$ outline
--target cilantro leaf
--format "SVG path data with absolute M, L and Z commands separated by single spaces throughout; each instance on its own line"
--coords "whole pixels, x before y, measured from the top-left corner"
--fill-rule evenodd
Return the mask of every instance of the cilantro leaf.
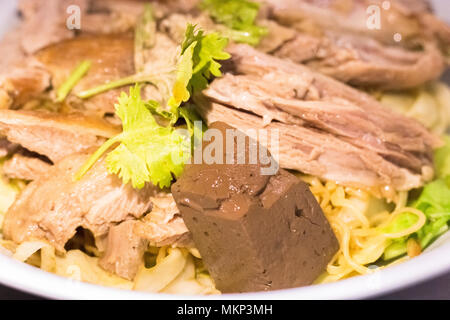
M 189 101 L 191 94 L 188 89 L 189 89 L 189 84 L 193 76 L 193 68 L 194 64 L 193 59 L 194 50 L 197 44 L 197 41 L 194 41 L 184 52 L 181 56 L 178 65 L 176 78 L 175 82 L 173 86 L 172 95 L 168 102 L 172 113 L 177 114 L 177 108 L 184 102 Z
M 257 45 L 263 36 L 267 35 L 268 31 L 267 28 L 256 25 L 256 21 L 261 4 L 246 0 L 203 0 L 199 7 L 208 12 L 212 19 L 228 28 L 228 30 L 224 30 L 224 34 L 234 41 L 236 42 L 245 43 L 252 45 Z
M 190 156 L 190 146 L 183 135 L 177 133 L 173 127 L 163 127 L 158 124 L 146 104 L 141 98 L 139 84 L 130 89 L 130 95 L 123 93 L 115 107 L 116 113 L 122 121 L 123 127 L 123 132 L 107 141 L 91 158 L 76 175 L 75 179 L 80 179 L 105 152 L 115 145 L 120 144 L 106 156 L 107 169 L 110 173 L 119 175 L 125 184 L 131 182 L 132 186 L 139 189 L 143 188 L 148 181 L 161 188 L 169 187 L 174 177 L 178 177 L 182 173 L 184 164 Z
M 155 46 L 156 42 L 156 22 L 154 18 L 153 9 L 150 3 L 145 3 L 143 12 L 137 21 L 135 29 L 134 49 L 135 61 L 135 69 L 141 73 L 145 67 L 145 63 L 147 59 L 146 52 Z
M 86 74 L 89 70 L 91 66 L 91 62 L 89 60 L 83 61 L 72 71 L 72 72 L 68 79 L 63 83 L 59 89 L 58 88 L 56 102 L 63 102 L 66 98 L 68 95 L 76 85 Z
M 435 153 L 435 157 L 436 175 L 439 177 L 444 177 L 448 175 L 450 175 L 450 136 L 447 135 L 443 137 L 445 144 L 442 148 L 438 149 Z
M 224 49 L 229 41 L 216 33 L 206 34 L 201 30 L 195 30 L 195 26 L 188 24 L 185 40 L 182 45 L 181 55 L 178 60 L 175 77 L 173 81 L 172 94 L 167 103 L 167 108 L 156 100 L 142 101 L 139 84 L 130 89 L 129 95 L 122 93 L 115 107 L 117 116 L 122 120 L 123 132 L 117 136 L 110 139 L 98 149 L 76 175 L 74 179 L 80 179 L 104 153 L 115 147 L 106 157 L 107 168 L 110 173 L 116 174 L 126 183 L 131 182 L 134 188 L 143 188 L 148 181 L 163 188 L 170 186 L 172 180 L 182 174 L 184 163 L 190 158 L 192 146 L 186 136 L 176 131 L 174 125 L 180 116 L 184 118 L 187 124 L 189 135 L 197 138 L 203 133 L 194 124 L 199 118 L 195 111 L 190 108 L 181 105 L 189 100 L 192 94 L 207 87 L 209 80 L 222 75 L 219 60 L 224 60 L 231 57 Z M 170 121 L 169 127 L 164 127 L 158 124 L 153 114 L 156 114 Z M 119 80 L 119 83 L 128 82 L 131 78 Z
M 172 111 L 175 115 L 175 122 L 179 115 L 176 110 L 183 102 L 187 102 L 193 93 L 198 92 L 206 88 L 209 80 L 213 77 L 220 77 L 222 74 L 220 70 L 221 65 L 217 60 L 226 60 L 230 58 L 230 54 L 224 51 L 228 43 L 227 39 L 222 37 L 217 33 L 204 34 L 202 30 L 196 30 L 194 25 L 189 24 L 186 30 L 185 39 L 182 45 L 182 54 L 178 63 L 177 74 L 173 89 L 173 94 L 168 103 Z

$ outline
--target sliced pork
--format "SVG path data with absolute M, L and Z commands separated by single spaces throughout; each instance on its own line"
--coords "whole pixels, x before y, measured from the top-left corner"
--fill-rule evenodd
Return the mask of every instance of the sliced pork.
M 324 30 L 335 30 L 340 32 L 356 34 L 363 34 L 389 44 L 395 44 L 393 36 L 397 33 L 401 34 L 404 40 L 414 39 L 423 35 L 424 30 L 420 20 L 420 15 L 429 13 L 429 7 L 425 1 L 421 0 L 414 0 L 410 1 L 396 0 L 389 1 L 389 7 L 387 10 L 383 9 L 383 0 L 352 0 L 348 1 L 332 0 L 328 1 L 316 0 L 261 0 L 269 7 L 271 16 L 283 24 L 294 26 L 302 30 L 305 25 L 313 25 Z M 376 27 L 369 28 L 368 26 L 370 15 L 374 16 L 379 12 L 379 18 L 380 28 Z
M 86 174 L 81 180 L 75 182 L 73 178 L 83 164 L 91 155 L 91 151 L 83 153 L 71 155 L 50 168 L 44 175 L 29 184 L 10 208 L 5 217 L 3 229 L 5 238 L 19 243 L 34 238 L 47 240 L 59 250 L 63 251 L 65 243 L 74 236 L 79 226 L 91 231 L 95 238 L 104 236 L 108 234 L 110 227 L 126 220 L 139 218 L 151 210 L 151 196 L 155 194 L 157 189 L 150 185 L 141 190 L 135 190 L 129 185 L 124 185 L 118 176 L 109 174 L 103 160 L 99 160 Z
M 77 65 L 83 61 L 90 60 L 92 64 L 89 71 L 77 84 L 72 91 L 72 95 L 68 98 L 71 105 L 82 104 L 84 109 L 101 113 L 109 112 L 113 114 L 115 104 L 122 88 L 115 90 L 110 90 L 86 100 L 77 99 L 75 95 L 84 90 L 91 89 L 111 81 L 117 80 L 125 77 L 134 74 L 134 43 L 133 38 L 129 35 L 101 35 L 97 36 L 85 36 L 65 41 L 60 42 L 40 51 L 36 54 L 36 58 L 51 75 L 53 87 L 57 88 L 66 80 Z M 70 52 L 70 59 L 67 59 L 67 52 Z
M 18 144 L 30 151 L 34 152 L 47 157 L 53 162 L 57 162 L 74 153 L 85 151 L 95 146 L 99 146 L 108 138 L 120 132 L 119 128 L 113 126 L 102 120 L 78 114 L 65 115 L 61 114 L 28 111 L 0 110 L 0 133 L 7 137 L 8 141 Z
M 283 58 L 289 58 L 298 63 L 304 63 L 313 68 L 337 79 L 354 85 L 396 90 L 415 87 L 439 78 L 446 68 L 445 62 L 450 38 L 449 28 L 430 13 L 428 6 L 421 0 L 414 1 L 410 4 L 400 0 L 388 2 L 389 10 L 381 9 L 386 2 L 375 0 L 367 1 L 361 0 L 339 1 L 282 0 L 278 1 L 269 0 L 263 1 L 268 7 L 269 17 L 284 25 L 297 31 L 297 36 L 271 52 Z M 379 16 L 379 20 L 372 23 L 379 23 L 380 27 L 367 27 L 371 23 L 370 14 Z
M 151 197 L 152 209 L 146 216 L 139 220 L 129 220 L 110 228 L 107 239 L 106 250 L 99 262 L 101 267 L 126 279 L 134 279 L 139 267 L 142 265 L 144 252 L 148 245 L 160 247 L 163 246 L 174 246 L 179 247 L 192 246 L 190 234 L 181 217 L 174 199 L 171 193 L 160 192 L 156 195 Z

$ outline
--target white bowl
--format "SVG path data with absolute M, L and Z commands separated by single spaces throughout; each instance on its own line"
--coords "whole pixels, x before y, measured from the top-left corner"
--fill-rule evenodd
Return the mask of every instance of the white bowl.
M 450 271 L 450 232 L 439 239 L 424 253 L 420 256 L 398 265 L 387 268 L 371 275 L 355 277 L 335 283 L 262 293 L 234 294 L 225 294 L 218 297 L 214 296 L 200 297 L 206 299 L 237 299 L 241 300 L 250 299 L 359 299 L 377 296 L 410 286 L 417 283 L 433 278 Z M 150 299 L 154 300 L 165 299 L 197 299 L 199 296 L 192 296 L 157 294 L 153 294 L 113 289 L 74 281 L 51 274 L 12 259 L 0 253 L 0 283 L 13 288 L 40 296 L 58 299 Z M 15 21 L 14 16 L 15 1 L 0 2 L 0 36 Z M 444 9 L 450 9 L 444 0 L 435 0 L 440 7 L 439 11 L 442 15 Z

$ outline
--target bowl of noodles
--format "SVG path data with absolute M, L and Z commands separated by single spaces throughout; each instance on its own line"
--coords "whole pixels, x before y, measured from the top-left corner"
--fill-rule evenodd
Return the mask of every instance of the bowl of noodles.
M 370 85 L 365 86 L 366 77 L 353 74 L 354 80 L 340 78 L 330 70 L 326 60 L 323 66 L 318 62 L 309 62 L 309 58 L 300 62 L 316 72 L 356 87 L 358 91 L 348 91 L 350 95 L 362 93 L 361 104 L 369 100 L 370 107 L 375 105 L 388 109 L 400 119 L 414 119 L 415 130 L 411 136 L 402 132 L 401 136 L 425 144 L 423 155 L 407 149 L 404 153 L 394 153 L 414 157 L 414 161 L 423 162 L 416 176 L 420 176 L 421 181 L 411 182 L 411 187 L 394 188 L 386 185 L 381 188 L 364 188 L 358 185 L 308 172 L 294 162 L 294 165 L 285 165 L 288 161 L 280 159 L 283 170 L 305 183 L 329 224 L 339 246 L 311 285 L 263 292 L 244 292 L 242 294 L 218 290 L 217 277 L 208 268 L 208 260 L 201 258 L 209 253 L 202 251 L 194 235 L 195 245 L 182 237 L 188 233 L 169 188 L 170 183 L 160 188 L 157 195 L 152 195 L 152 211 L 146 207 L 140 216 L 133 216 L 125 211 L 125 218 L 113 221 L 107 227 L 98 227 L 104 221 L 82 222 L 83 228 L 74 227 L 72 235 L 60 243 L 57 232 L 65 228 L 64 223 L 60 223 L 61 212 L 68 214 L 78 209 L 64 207 L 68 200 L 77 200 L 73 193 L 89 189 L 92 186 L 72 187 L 81 177 L 72 179 L 71 175 L 63 183 L 55 182 L 68 172 L 72 175 L 73 165 L 87 163 L 83 179 L 95 179 L 100 156 L 94 159 L 72 157 L 71 153 L 64 160 L 33 147 L 40 142 L 22 143 L 19 137 L 16 142 L 11 132 L 19 132 L 22 120 L 26 126 L 30 122 L 33 128 L 40 122 L 45 129 L 46 121 L 50 121 L 50 127 L 64 130 L 72 130 L 72 125 L 83 134 L 87 126 L 89 133 L 94 132 L 101 142 L 107 142 L 99 149 L 105 152 L 113 145 L 108 143 L 110 137 L 120 132 L 120 118 L 114 116 L 114 110 L 102 111 L 102 121 L 107 119 L 107 125 L 92 120 L 71 117 L 70 111 L 84 111 L 102 103 L 103 99 L 90 104 L 85 98 L 105 93 L 115 95 L 117 90 L 122 95 L 114 97 L 116 112 L 127 98 L 128 89 L 120 91 L 121 87 L 136 84 L 135 88 L 130 89 L 130 97 L 139 100 L 135 90 L 140 87 L 137 83 L 158 83 L 153 79 L 138 80 L 127 76 L 118 84 L 108 79 L 103 86 L 82 89 L 76 97 L 69 95 L 77 83 L 86 77 L 92 61 L 84 61 L 71 72 L 62 72 L 67 81 L 60 81 L 59 89 L 56 90 L 59 67 L 68 61 L 57 56 L 63 51 L 53 46 L 55 43 L 42 45 L 36 40 L 22 35 L 33 59 L 28 67 L 39 76 L 44 65 L 52 70 L 51 77 L 55 83 L 35 95 L 21 95 L 21 88 L 15 86 L 20 73 L 11 73 L 18 78 L 5 78 L 0 82 L 0 130 L 3 139 L 5 135 L 8 141 L 7 153 L 0 158 L 0 172 L 4 178 L 0 179 L 0 223 L 3 227 L 0 241 L 0 283 L 19 290 L 53 299 L 192 299 L 201 295 L 202 299 L 362 299 L 376 297 L 438 276 L 450 270 L 450 232 L 448 232 L 450 222 L 450 204 L 447 196 L 450 195 L 450 139 L 447 134 L 450 126 L 450 88 L 444 79 L 434 78 L 418 85 L 409 82 L 410 79 L 403 79 L 404 87 L 384 87 L 375 82 L 368 81 Z M 126 7 L 130 2 L 140 3 L 136 6 L 141 9 L 141 1 L 120 0 L 123 6 L 108 8 L 119 22 L 101 30 L 102 36 L 95 38 L 95 46 L 87 42 L 92 34 L 98 31 L 98 22 L 106 11 L 93 6 L 86 12 L 100 12 L 87 21 L 86 28 L 91 28 L 89 23 L 96 26 L 89 29 L 88 35 L 70 34 L 52 34 L 51 41 L 79 41 L 77 45 L 89 47 L 97 55 L 101 50 L 96 47 L 106 44 L 120 53 L 125 43 L 135 50 L 140 45 L 145 47 L 142 34 L 136 31 L 133 39 L 129 32 L 119 39 L 112 38 L 109 29 L 125 31 L 128 24 L 138 24 L 153 19 L 142 14 L 136 23 L 136 16 L 142 13 L 133 7 Z M 132 220 L 139 226 L 135 230 L 145 239 L 139 263 L 132 271 L 120 269 L 121 258 L 108 253 L 108 247 L 114 242 L 109 230 Z M 0 5 L 0 34 L 4 34 L 20 23 L 18 20 L 31 17 L 38 12 L 39 1 L 33 0 L 21 1 L 22 16 L 17 18 L 15 0 Z M 174 121 L 168 109 L 162 110 L 163 102 L 169 104 L 176 100 L 176 88 L 170 99 L 161 98 L 161 101 L 147 100 L 147 109 L 169 126 L 186 120 L 182 125 L 190 129 L 189 115 L 181 113 Z M 232 123 L 239 107 L 233 105 L 235 101 L 224 94 L 210 97 L 214 94 L 215 82 L 211 81 L 211 87 L 207 89 L 206 97 L 211 98 L 212 104 L 222 104 L 218 110 L 224 110 L 233 104 L 232 112 L 217 115 L 236 126 L 239 121 Z M 23 156 L 33 159 L 33 169 L 41 166 L 53 173 L 45 175 L 28 176 L 26 179 L 14 176 Z M 56 194 L 69 184 L 71 189 L 64 194 L 58 195 L 48 210 L 52 212 L 62 206 L 60 215 L 51 216 L 48 221 L 40 216 L 40 194 L 43 199 L 53 192 Z M 274 39 L 292 36 L 292 28 L 316 37 L 316 27 L 304 21 L 288 28 L 287 24 L 276 25 L 277 36 Z M 263 41 L 258 50 L 265 51 L 262 59 L 253 59 L 265 62 L 267 56 L 267 69 L 270 69 L 271 59 L 295 60 L 295 58 L 286 54 L 287 51 L 280 50 Z M 155 19 L 161 19 L 156 26 L 147 22 L 148 29 L 140 32 L 152 32 L 151 28 L 161 28 L 160 33 L 163 31 L 177 40 L 177 30 L 171 29 L 176 23 L 163 14 L 158 15 L 158 7 L 155 3 Z M 115 201 L 114 195 L 126 189 L 127 195 L 137 191 L 132 177 L 99 200 Z M 220 27 L 210 25 L 211 21 L 223 22 L 218 18 L 192 21 L 206 30 L 209 28 L 230 37 L 237 36 L 222 25 Z M 247 69 L 244 63 L 224 76 L 223 83 L 218 82 L 225 87 L 227 79 L 233 77 L 234 81 L 247 72 L 255 72 L 252 65 Z M 357 101 L 344 95 L 334 97 L 326 102 L 336 104 L 340 111 Z M 163 96 L 172 89 L 166 90 L 184 72 L 173 73 L 161 82 L 163 88 L 155 94 Z M 405 60 L 410 61 L 421 55 L 417 51 L 417 44 L 412 41 L 408 44 Z M 97 69 L 99 75 L 102 71 L 116 73 L 113 59 L 106 55 L 98 58 L 98 61 L 112 59 L 111 65 Z M 217 120 L 213 111 L 203 113 L 200 107 L 198 113 L 201 118 L 208 124 Z M 141 63 L 142 70 L 146 71 L 142 61 L 146 59 L 146 53 L 124 56 L 131 57 L 136 67 Z M 257 37 L 270 36 L 274 21 L 265 21 L 264 28 Z M 245 110 L 240 116 L 242 119 L 252 112 L 252 116 L 261 116 L 265 125 L 269 125 L 272 119 L 266 123 L 266 114 L 260 115 L 257 110 Z M 425 142 L 430 136 L 439 137 L 440 146 L 434 150 Z M 184 89 L 189 97 L 180 99 L 179 105 L 190 101 L 189 106 L 198 102 L 189 96 L 195 88 Z M 136 247 L 141 247 L 142 241 L 132 244 L 132 250 L 122 244 L 118 246 L 133 252 L 127 259 L 133 260 Z M 174 56 L 181 52 L 189 51 L 185 43 L 192 44 L 199 40 L 182 43 L 182 50 L 177 45 Z M 158 70 L 158 74 L 174 72 L 173 67 L 165 65 Z M 305 125 L 305 129 L 316 135 L 318 131 L 327 129 Z M 249 93 L 264 91 L 263 84 L 248 88 Z M 245 86 L 259 77 L 258 72 L 249 75 Z M 399 171 L 402 175 L 417 164 L 401 167 Z M 383 58 L 396 60 L 394 49 Z M 104 208 L 96 202 L 88 212 L 97 212 L 97 208 Z M 216 1 L 201 1 L 206 9 Z M 11 39 L 17 34 L 12 33 L 5 37 L 6 41 L 13 43 Z M 90 192 L 84 194 L 83 201 L 91 201 Z M 23 205 L 31 193 L 32 205 Z M 400 65 L 392 68 L 399 73 L 404 72 Z M 155 85 L 146 88 L 154 96 Z M 93 234 L 85 231 L 85 226 L 92 226 Z M 193 20 L 192 7 L 186 16 Z M 204 36 L 201 31 L 195 35 L 197 40 Z M 129 11 L 121 16 L 118 12 L 125 8 Z M 174 172 L 168 172 L 170 177 L 180 178 Z M 191 31 L 194 37 L 194 26 L 190 32 L 187 26 L 186 37 Z M 100 183 L 110 180 L 103 175 Z M 83 50 L 70 47 L 77 54 Z M 280 67 L 276 72 L 289 72 Z M 224 53 L 224 61 L 232 55 Z M 387 156 L 379 161 L 387 160 L 395 163 Z M 337 35 L 328 35 L 327 42 Z M 174 7 L 184 14 L 184 8 Z M 410 159 L 403 159 L 397 161 L 407 163 Z M 202 49 L 193 48 L 191 54 Z M 333 93 L 339 95 L 340 86 Z M 304 100 L 312 92 L 304 93 Z M 288 44 L 296 42 L 289 37 Z M 110 257 L 110 262 L 105 261 L 104 256 Z M 246 91 L 242 100 L 248 99 Z M 286 98 L 278 96 L 273 101 Z M 156 233 L 150 240 L 148 234 Z M 180 62 L 186 57 L 181 53 Z M 278 86 L 275 79 L 268 79 Z M 165 55 L 167 48 L 161 45 Z M 236 48 L 236 56 L 242 53 Z M 234 88 L 238 92 L 243 85 Z M 11 127 L 18 121 L 19 127 Z M 238 59 L 237 65 L 246 58 Z M 325 42 L 321 44 L 326 53 Z M 350 136 L 342 145 L 346 146 Z M 229 1 L 243 4 L 243 1 Z M 375 46 L 371 41 L 366 45 Z M 158 59 L 150 54 L 150 59 Z M 395 146 L 395 151 L 403 146 Z M 117 174 L 120 170 L 111 169 Z M 341 72 L 347 64 L 343 63 Z M 295 75 L 288 79 L 294 81 Z M 38 68 L 34 63 L 39 60 Z M 231 97 L 235 92 L 227 93 Z M 162 225 L 159 219 L 165 219 Z M 321 108 L 319 103 L 313 105 Z

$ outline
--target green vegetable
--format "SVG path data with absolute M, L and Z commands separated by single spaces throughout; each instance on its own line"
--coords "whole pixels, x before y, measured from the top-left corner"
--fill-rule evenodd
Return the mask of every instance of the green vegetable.
M 58 90 L 57 93 L 57 97 L 55 101 L 60 102 L 64 101 L 67 96 L 70 92 L 75 86 L 84 76 L 89 70 L 91 66 L 91 62 L 89 61 L 82 61 L 75 69 L 71 74 L 69 78 L 64 82 Z
M 230 55 L 224 50 L 227 45 L 228 40 L 219 36 L 217 33 L 213 33 L 205 35 L 202 30 L 195 31 L 195 26 L 189 24 L 186 30 L 185 39 L 182 45 L 182 54 L 178 64 L 176 79 L 173 88 L 173 94 L 168 103 L 173 113 L 176 114 L 176 109 L 184 102 L 188 101 L 190 97 L 194 92 L 198 92 L 206 88 L 209 80 L 213 77 L 220 77 L 222 74 L 220 70 L 221 65 L 215 60 L 225 60 L 230 58 Z
M 450 136 L 444 136 L 444 140 L 445 144 L 442 148 L 438 149 L 436 153 L 435 154 L 435 159 L 436 173 L 438 177 L 442 177 L 449 176 L 450 174 Z
M 417 232 L 413 235 L 399 239 L 395 239 L 386 250 L 383 257 L 384 260 L 390 260 L 406 253 L 406 243 L 409 238 L 413 237 L 417 239 L 422 249 L 426 248 L 430 243 L 449 229 L 450 215 L 450 137 L 444 137 L 446 145 L 435 152 L 435 162 L 437 179 L 424 187 L 422 192 L 418 199 L 409 205 L 423 212 L 427 218 L 426 224 Z M 407 228 L 415 222 L 407 218 L 406 213 L 397 218 L 398 221 L 392 225 L 392 229 L 399 230 Z M 392 231 L 385 231 L 390 233 Z
M 133 85 L 137 83 L 157 83 L 160 78 L 165 76 L 160 72 L 156 73 L 151 73 L 145 72 L 145 66 L 148 51 L 154 47 L 156 43 L 156 23 L 154 19 L 152 6 L 146 3 L 143 13 L 139 18 L 135 30 L 134 55 L 136 74 L 123 78 L 108 82 L 93 88 L 78 93 L 78 97 L 82 99 L 86 99 L 91 97 L 113 89 L 129 85 Z M 176 69 L 174 65 L 172 69 Z
M 185 137 L 177 133 L 173 127 L 163 127 L 158 124 L 146 104 L 141 98 L 139 84 L 130 89 L 130 95 L 123 93 L 115 106 L 118 117 L 122 120 L 123 132 L 115 137 L 111 138 L 100 148 L 94 154 L 76 175 L 75 179 L 80 179 L 102 155 L 114 145 L 119 144 L 116 148 L 107 155 L 106 160 L 108 171 L 121 177 L 124 183 L 131 182 L 134 188 L 143 188 L 146 182 L 150 182 L 162 188 L 170 186 L 174 176 L 178 177 L 182 172 L 184 163 L 190 155 L 190 146 L 186 144 Z
M 230 55 L 222 50 L 227 46 L 227 40 L 214 33 L 205 35 L 202 30 L 196 31 L 194 26 L 188 24 L 185 40 L 182 45 L 182 52 L 176 70 L 176 75 L 173 85 L 172 95 L 168 100 L 169 110 L 156 101 L 142 101 L 139 84 L 130 89 L 130 95 L 123 93 L 115 106 L 117 116 L 122 120 L 123 132 L 107 141 L 103 146 L 98 149 L 75 176 L 76 180 L 80 179 L 94 164 L 103 154 L 115 146 L 114 150 L 108 153 L 106 160 L 108 171 L 113 174 L 118 174 L 125 184 L 130 182 L 134 188 L 143 188 L 148 181 L 161 188 L 169 187 L 174 177 L 178 177 L 182 173 L 184 165 L 191 155 L 192 145 L 187 142 L 186 136 L 176 131 L 174 125 L 180 116 L 185 119 L 190 135 L 201 134 L 193 123 L 200 118 L 190 106 L 182 106 L 182 102 L 187 102 L 193 93 L 206 87 L 213 76 L 221 76 L 220 65 L 217 60 L 229 59 Z M 156 123 L 153 113 L 170 120 L 170 125 L 166 127 Z
M 263 36 L 265 36 L 268 32 L 267 28 L 256 25 L 256 20 L 259 12 L 260 6 L 258 3 L 246 0 L 203 0 L 200 6 L 203 10 L 207 11 L 212 18 L 218 23 L 223 24 L 226 28 L 223 34 L 236 42 L 245 43 L 252 45 L 257 45 Z
M 422 249 L 426 248 L 432 241 L 444 233 L 448 230 L 448 223 L 450 220 L 450 175 L 445 178 L 441 178 L 432 182 L 425 186 L 420 196 L 412 206 L 425 214 L 427 218 L 426 224 L 416 233 L 411 236 L 416 237 L 421 246 Z M 396 239 L 386 250 L 384 254 L 384 260 L 394 258 L 406 252 L 406 243 L 409 237 L 404 237 L 400 239 Z M 400 228 L 411 226 L 414 222 L 402 218 L 403 222 L 403 226 Z
M 153 15 L 153 10 L 151 4 L 147 3 L 146 2 L 143 13 L 139 18 L 136 25 L 135 32 L 135 44 L 134 48 L 135 64 L 135 69 L 139 72 L 143 72 L 146 60 L 146 52 L 154 47 L 156 43 L 156 22 Z

